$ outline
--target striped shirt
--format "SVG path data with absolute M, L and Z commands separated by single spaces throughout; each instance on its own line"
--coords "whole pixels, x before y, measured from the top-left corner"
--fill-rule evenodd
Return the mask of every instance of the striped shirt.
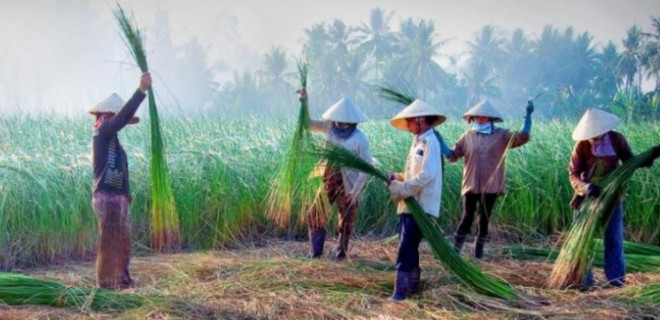
M 137 90 L 132 97 L 120 111 L 111 118 L 103 121 L 93 132 L 93 174 L 94 178 L 93 185 L 93 192 L 102 191 L 118 194 L 130 194 L 127 156 L 118 139 L 118 133 L 129 121 L 134 115 L 146 95 L 139 90 Z

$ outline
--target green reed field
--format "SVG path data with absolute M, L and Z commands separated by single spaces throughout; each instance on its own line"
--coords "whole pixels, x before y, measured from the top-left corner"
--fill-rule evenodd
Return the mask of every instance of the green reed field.
M 0 270 L 89 257 L 94 253 L 97 229 L 96 218 L 91 207 L 91 118 L 37 117 L 20 116 L 0 119 Z M 237 246 L 252 240 L 275 236 L 305 236 L 305 229 L 299 226 L 291 230 L 276 230 L 265 216 L 266 200 L 271 180 L 277 173 L 292 134 L 293 120 L 245 118 L 240 120 L 208 119 L 166 119 L 162 124 L 181 226 L 181 238 L 184 248 L 201 249 Z M 568 203 L 572 194 L 567 175 L 567 165 L 573 143 L 570 136 L 575 123 L 535 121 L 532 131 L 532 141 L 524 147 L 510 151 L 506 160 L 508 193 L 499 200 L 494 219 L 494 237 L 512 242 L 533 240 L 567 228 L 572 216 Z M 146 250 L 149 242 L 149 126 L 144 122 L 121 130 L 120 139 L 129 156 L 130 178 L 133 197 L 131 216 L 136 250 Z M 660 245 L 660 162 L 651 169 L 636 173 L 628 191 L 625 207 L 626 238 Z M 390 236 L 395 231 L 396 217 L 386 189 L 374 180 L 368 186 L 359 210 L 356 231 L 358 235 Z M 361 125 L 371 143 L 372 153 L 383 170 L 401 170 L 411 139 L 410 134 L 393 129 L 385 120 Z M 446 162 L 441 221 L 447 234 L 451 233 L 461 215 L 460 183 L 462 171 L 462 162 L 451 164 Z M 625 134 L 635 152 L 640 152 L 660 142 L 660 126 L 653 124 L 623 124 L 617 129 Z M 441 125 L 438 130 L 452 145 L 469 126 L 463 122 L 454 121 Z M 517 129 L 521 121 L 509 121 L 503 126 Z M 335 216 L 328 225 L 333 232 Z

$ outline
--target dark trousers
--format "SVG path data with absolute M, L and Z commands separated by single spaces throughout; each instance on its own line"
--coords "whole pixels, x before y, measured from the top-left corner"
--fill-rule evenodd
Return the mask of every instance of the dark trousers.
M 606 277 L 609 283 L 615 286 L 620 286 L 625 284 L 625 276 L 626 272 L 624 250 L 623 243 L 624 239 L 623 216 L 623 204 L 616 207 L 611 217 L 604 234 L 604 269 Z M 594 282 L 592 269 L 589 269 L 584 281 L 584 286 L 591 286 Z
M 422 238 L 422 234 L 418 226 L 410 214 L 399 214 L 399 242 L 397 260 L 397 271 L 404 272 L 410 272 L 419 267 L 419 252 L 418 248 Z
M 459 236 L 464 236 L 470 233 L 475 214 L 478 208 L 479 215 L 478 234 L 478 239 L 486 240 L 488 237 L 488 232 L 489 222 L 495 202 L 499 194 L 484 194 L 466 193 L 463 197 L 463 215 L 456 233 Z

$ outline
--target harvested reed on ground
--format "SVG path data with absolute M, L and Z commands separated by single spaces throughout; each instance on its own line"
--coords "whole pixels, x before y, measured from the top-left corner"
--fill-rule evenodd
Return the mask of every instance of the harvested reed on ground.
M 148 95 L 151 139 L 151 209 L 152 216 L 151 231 L 151 247 L 155 249 L 164 250 L 176 249 L 180 246 L 179 219 L 172 190 L 170 174 L 164 155 L 164 146 L 155 99 L 152 86 L 148 91 Z M 135 25 L 126 15 L 119 5 L 115 12 L 115 16 L 120 26 L 124 40 L 141 71 L 145 72 L 149 71 L 143 43 L 142 35 Z
M 405 199 L 408 208 L 424 237 L 430 245 L 437 260 L 450 272 L 466 285 L 476 292 L 493 297 L 514 301 L 521 298 L 516 290 L 505 281 L 483 273 L 476 265 L 463 259 L 453 248 L 444 237 L 439 226 L 425 213 L 415 198 L 410 197 Z M 323 147 L 318 147 L 312 152 L 327 160 L 329 164 L 339 167 L 345 167 L 372 175 L 384 182 L 388 182 L 387 176 L 380 170 L 343 147 L 328 144 Z
M 106 312 L 113 311 L 117 311 L 140 307 L 144 302 L 144 298 L 138 295 L 116 292 L 110 290 L 99 288 L 82 288 L 70 287 L 60 283 L 22 275 L 10 273 L 0 273 L 0 303 L 11 305 L 44 305 L 58 307 L 75 307 L 85 311 L 89 310 Z
M 618 205 L 629 181 L 636 169 L 651 161 L 654 157 L 652 148 L 628 160 L 602 180 L 602 194 L 598 197 L 590 197 L 586 198 L 580 208 L 578 216 L 571 227 L 565 240 L 546 285 L 549 288 L 560 289 L 581 287 L 594 258 L 595 235 L 601 233 L 608 224 L 612 213 Z
M 319 194 L 319 201 L 314 201 L 317 194 L 318 185 L 313 183 L 310 177 L 315 162 L 305 150 L 311 141 L 310 129 L 310 119 L 308 101 L 305 99 L 300 101 L 300 105 L 296 128 L 292 138 L 290 147 L 285 157 L 283 166 L 273 182 L 268 195 L 267 215 L 280 227 L 287 227 L 298 212 L 303 216 L 309 205 L 324 205 L 323 194 Z M 302 90 L 306 90 L 307 85 L 308 67 L 307 62 L 298 62 L 298 69 L 299 77 Z
M 649 305 L 656 306 L 660 305 L 660 283 L 652 283 L 639 287 L 634 287 L 626 288 L 624 291 L 625 294 L 629 295 L 633 302 Z

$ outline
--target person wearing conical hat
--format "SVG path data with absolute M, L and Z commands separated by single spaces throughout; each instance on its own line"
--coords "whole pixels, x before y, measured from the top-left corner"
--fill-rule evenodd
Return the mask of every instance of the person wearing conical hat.
M 362 190 L 368 178 L 366 174 L 343 168 L 339 169 L 325 166 L 323 174 L 323 187 L 330 204 L 337 203 L 339 216 L 338 223 L 338 231 L 339 235 L 338 242 L 334 257 L 337 261 L 347 258 L 350 237 L 354 224 Z M 341 146 L 354 153 L 363 159 L 371 163 L 372 159 L 368 140 L 362 131 L 357 128 L 358 123 L 367 122 L 367 117 L 350 98 L 343 98 L 329 108 L 322 116 L 322 121 L 310 120 L 310 131 L 324 134 L 327 142 Z M 325 224 L 326 212 L 318 212 L 325 209 L 321 206 L 314 206 L 310 208 L 307 214 L 308 228 L 311 247 L 309 255 L 313 258 L 318 258 L 322 255 L 326 235 Z M 303 88 L 300 92 L 300 100 L 306 100 L 307 96 Z M 315 202 L 319 201 L 319 194 Z
M 483 250 L 488 237 L 489 222 L 497 197 L 505 192 L 505 172 L 504 157 L 507 149 L 520 147 L 530 140 L 531 120 L 531 114 L 534 109 L 532 102 L 528 101 L 524 123 L 522 130 L 514 132 L 499 127 L 495 127 L 495 123 L 502 122 L 504 118 L 492 105 L 488 100 L 484 100 L 468 110 L 463 116 L 466 121 L 472 124 L 472 128 L 463 134 L 456 143 L 449 161 L 454 162 L 463 157 L 465 158 L 461 192 L 463 204 L 463 214 L 455 235 L 454 247 L 459 253 L 467 236 L 470 232 L 477 208 L 479 213 L 478 234 L 475 243 L 474 256 L 479 259 L 483 257 Z
M 580 205 L 586 196 L 598 196 L 600 192 L 599 182 L 604 177 L 618 167 L 620 163 L 629 159 L 634 156 L 625 137 L 620 133 L 612 130 L 619 124 L 619 117 L 599 109 L 592 108 L 587 110 L 572 133 L 572 137 L 576 142 L 571 154 L 569 166 L 569 178 L 575 193 L 570 205 L 574 210 L 574 215 L 578 214 Z M 609 284 L 616 286 L 622 286 L 625 282 L 625 266 L 623 246 L 623 206 L 622 201 L 613 212 L 604 234 L 604 271 Z M 590 269 L 583 284 L 585 288 L 593 285 L 593 274 Z M 660 146 L 655 146 L 654 150 L 656 157 L 660 155 Z M 642 165 L 649 168 L 654 161 Z
M 427 215 L 437 218 L 440 213 L 442 192 L 441 141 L 433 128 L 445 121 L 446 117 L 424 102 L 418 99 L 406 107 L 391 120 L 391 125 L 400 130 L 408 131 L 413 134 L 413 141 L 406 159 L 404 173 L 388 173 L 389 182 L 389 189 L 394 199 L 398 200 L 397 207 L 397 212 L 399 219 L 399 241 L 397 259 L 395 285 L 392 299 L 396 301 L 404 300 L 412 293 L 418 290 L 421 272 L 419 264 L 419 252 L 418 248 L 422 238 L 422 233 L 407 208 L 404 199 L 410 197 L 416 199 Z
M 96 118 L 93 128 L 93 190 L 92 203 L 93 209 L 98 216 L 99 234 L 96 265 L 96 280 L 99 287 L 111 289 L 120 289 L 129 287 L 133 284 L 129 271 L 129 265 L 131 252 L 129 211 L 131 199 L 129 185 L 129 177 L 127 156 L 118 139 L 118 133 L 125 125 L 137 123 L 140 119 L 133 116 L 145 97 L 145 92 L 151 87 L 151 78 L 149 73 L 143 73 L 140 80 L 139 86 L 129 101 L 125 104 L 119 96 L 115 93 L 92 108 L 89 112 Z

